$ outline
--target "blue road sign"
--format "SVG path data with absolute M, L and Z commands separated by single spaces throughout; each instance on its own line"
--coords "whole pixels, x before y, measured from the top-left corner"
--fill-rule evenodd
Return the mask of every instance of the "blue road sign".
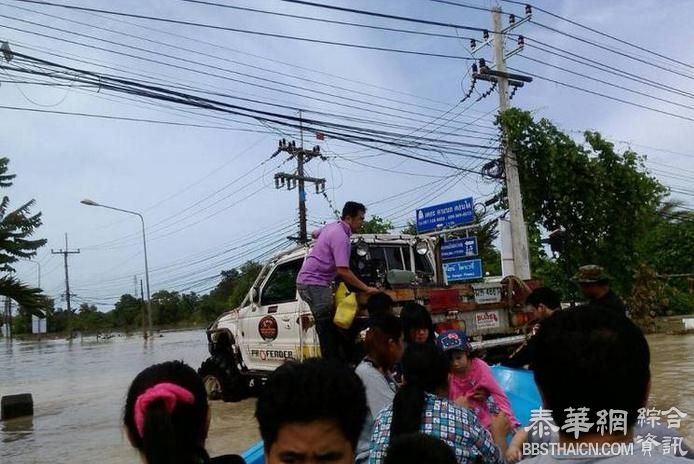
M 443 264 L 446 277 L 448 282 L 471 280 L 479 279 L 482 278 L 482 264 L 481 259 L 474 259 L 470 260 L 456 261 Z
M 427 207 L 417 210 L 417 232 L 422 233 L 439 229 L 444 228 L 471 223 L 475 221 L 473 197 L 467 198 L 446 203 Z
M 464 238 L 448 240 L 444 241 L 441 248 L 441 258 L 444 260 L 449 260 L 467 257 L 470 257 L 478 255 L 478 246 L 476 237 L 468 237 Z

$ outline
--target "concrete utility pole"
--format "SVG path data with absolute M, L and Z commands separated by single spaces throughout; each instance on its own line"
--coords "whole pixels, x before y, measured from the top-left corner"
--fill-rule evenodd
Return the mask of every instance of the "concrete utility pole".
M 71 296 L 69 284 L 68 259 L 68 254 L 79 254 L 81 250 L 69 250 L 68 243 L 68 235 L 69 234 L 65 233 L 65 249 L 55 250 L 51 250 L 51 254 L 62 254 L 64 258 L 65 279 L 66 293 L 65 291 L 67 309 L 68 313 L 68 331 L 71 337 L 72 331 L 72 323 Z
M 141 278 L 139 282 L 140 284 L 140 291 L 142 303 L 141 304 L 141 309 L 142 327 L 143 337 L 146 341 L 147 337 L 147 328 L 145 316 L 145 311 L 143 282 Z
M 521 279 L 527 279 L 531 278 L 529 260 L 527 230 L 523 215 L 522 200 L 517 164 L 515 156 L 504 137 L 503 143 L 505 175 L 509 207 L 514 268 L 514 274 Z M 504 45 L 505 33 L 502 29 L 502 11 L 498 7 L 492 9 L 494 32 L 495 66 L 497 73 L 495 73 L 499 97 L 500 111 L 505 112 L 509 106 L 509 97 L 508 93 L 509 81 L 506 66 L 506 59 Z
M 312 159 L 317 158 L 326 159 L 321 155 L 319 146 L 315 146 L 310 150 L 306 150 L 301 146 L 297 148 L 295 140 L 288 142 L 284 139 L 280 139 L 277 151 L 272 155 L 275 156 L 283 151 L 290 155 L 290 159 L 295 157 L 297 161 L 297 174 L 279 173 L 275 174 L 275 185 L 277 189 L 286 187 L 289 191 L 298 186 L 299 196 L 299 235 L 296 239 L 300 244 L 308 243 L 306 208 L 306 200 L 305 183 L 307 182 L 315 184 L 317 194 L 324 193 L 326 180 L 322 178 L 305 177 L 304 165 Z

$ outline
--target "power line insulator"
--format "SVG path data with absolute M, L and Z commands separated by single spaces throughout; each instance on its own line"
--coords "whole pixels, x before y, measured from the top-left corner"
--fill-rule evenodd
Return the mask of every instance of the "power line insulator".
M 523 35 L 519 35 L 517 41 L 518 46 L 520 47 L 524 47 L 525 43 L 524 41 L 524 37 Z
M 526 16 L 531 16 L 532 14 L 532 6 L 530 4 L 526 4 L 525 7 L 525 12 Z
M 480 70 L 481 69 L 486 68 L 486 62 L 484 58 L 480 58 L 479 61 Z
M 515 24 L 516 20 L 516 18 L 514 14 L 510 14 L 509 17 L 509 22 L 511 25 Z
M 477 74 L 478 72 L 478 67 L 476 63 L 473 63 L 472 66 L 472 72 L 473 74 Z
M 476 40 L 474 39 L 470 39 L 470 47 L 473 51 L 476 47 Z
M 489 38 L 489 31 L 485 29 L 483 31 L 483 38 L 484 40 L 488 40 Z

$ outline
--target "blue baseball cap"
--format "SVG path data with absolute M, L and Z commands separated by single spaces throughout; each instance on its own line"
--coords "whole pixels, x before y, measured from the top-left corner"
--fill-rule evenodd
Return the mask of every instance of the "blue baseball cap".
M 437 338 L 436 343 L 439 349 L 444 352 L 451 350 L 460 350 L 468 352 L 472 351 L 472 347 L 464 330 L 450 330 L 442 332 Z

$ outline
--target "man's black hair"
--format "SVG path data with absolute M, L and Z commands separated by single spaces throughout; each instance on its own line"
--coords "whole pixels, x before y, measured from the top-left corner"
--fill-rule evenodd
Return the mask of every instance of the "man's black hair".
M 384 460 L 384 464 L 419 464 L 423 463 L 432 464 L 454 464 L 458 463 L 455 453 L 451 447 L 441 440 L 432 436 L 421 433 L 413 433 L 399 436 L 393 440 L 388 449 L 386 456 Z
M 526 304 L 537 308 L 541 304 L 552 310 L 560 309 L 561 305 L 561 297 L 557 292 L 548 287 L 539 287 L 532 291 L 526 298 Z
M 390 313 L 384 313 L 382 314 L 378 314 L 369 319 L 369 330 L 378 330 L 387 336 L 389 339 L 398 340 L 403 336 L 403 327 L 400 318 Z
M 559 311 L 546 319 L 535 337 L 536 349 L 534 365 L 534 376 L 543 398 L 545 408 L 550 409 L 557 425 L 562 426 L 567 422 L 567 408 L 588 408 L 589 423 L 596 424 L 599 411 L 622 410 L 627 412 L 627 425 L 633 426 L 637 418 L 638 410 L 646 403 L 650 378 L 650 354 L 647 342 L 640 329 L 630 320 L 624 316 L 595 305 L 585 305 L 569 311 Z
M 267 450 L 277 441 L 280 430 L 284 425 L 295 423 L 305 424 L 321 420 L 334 421 L 355 450 L 367 412 L 366 394 L 363 384 L 354 371 L 347 366 L 333 361 L 316 358 L 300 362 L 289 362 L 281 366 L 270 375 L 264 388 L 257 401 L 255 415 L 258 421 L 261 435 Z
M 392 309 L 394 302 L 392 298 L 387 294 L 382 292 L 371 295 L 368 299 L 366 305 L 368 312 L 370 317 L 374 317 L 381 314 L 388 314 L 392 313 Z
M 356 217 L 360 212 L 365 213 L 366 209 L 365 205 L 361 203 L 351 201 L 347 201 L 343 207 L 341 219 L 345 219 L 348 217 Z

